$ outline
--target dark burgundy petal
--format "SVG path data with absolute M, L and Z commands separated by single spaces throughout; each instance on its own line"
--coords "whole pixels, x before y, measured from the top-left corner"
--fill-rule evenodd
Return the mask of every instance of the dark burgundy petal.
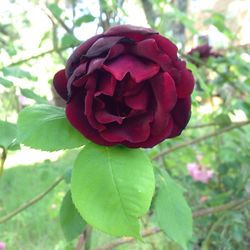
M 82 55 L 86 54 L 87 51 L 91 46 L 97 39 L 102 37 L 104 35 L 97 35 L 89 39 L 83 43 L 78 47 L 77 47 L 69 58 L 66 65 L 66 75 L 69 79 L 70 76 L 73 72 L 75 68 L 76 67 L 77 67 L 80 62 L 80 57 L 81 59 Z
M 105 128 L 106 127 L 99 123 L 98 123 L 93 113 L 93 101 L 94 97 L 95 85 L 96 85 L 94 76 L 90 76 L 92 77 L 89 77 L 86 83 L 85 89 L 87 89 L 87 91 L 84 102 L 84 113 L 86 116 L 90 125 L 94 128 L 100 131 L 104 130 Z
M 195 81 L 194 82 L 194 78 L 190 70 L 187 69 L 186 66 L 185 62 L 181 61 L 177 61 L 176 65 L 179 70 L 180 78 L 180 80 L 176 82 L 176 84 L 177 94 L 178 98 L 184 98 L 190 96 L 193 90 Z
M 177 60 L 177 53 L 178 49 L 175 44 L 174 44 L 168 39 L 158 34 L 154 35 L 153 36 L 153 37 L 156 41 L 158 45 L 159 48 L 163 51 L 173 60 Z
M 160 68 L 159 65 L 158 65 L 147 60 L 141 60 L 138 58 L 134 56 L 130 55 L 123 55 L 112 61 L 103 65 L 103 68 L 107 71 L 111 73 L 116 79 L 120 81 L 124 78 L 127 73 L 130 73 L 132 79 L 137 83 L 150 78 L 157 74 Z
M 68 96 L 67 89 L 67 81 L 65 73 L 65 70 L 61 70 L 57 72 L 54 77 L 53 82 L 55 88 L 58 94 L 65 100 L 67 100 Z
M 157 76 L 150 80 L 150 81 L 155 98 L 154 98 L 156 103 L 155 106 L 154 118 L 154 122 L 152 123 L 151 134 L 156 135 L 160 133 L 167 126 L 168 118 L 168 113 L 173 109 L 176 104 L 177 99 L 176 92 L 175 84 L 171 76 L 166 72 L 165 73 L 159 74 Z
M 113 59 L 122 54 L 126 52 L 127 50 L 124 45 L 119 43 L 119 44 L 114 45 L 110 50 L 107 57 L 109 60 Z
M 123 144 L 124 140 L 133 143 L 138 143 L 147 140 L 150 134 L 150 123 L 152 120 L 153 116 L 149 114 L 139 117 L 131 118 L 127 120 L 124 120 L 122 125 L 110 125 L 107 130 L 103 131 L 100 133 L 103 138 L 107 141 L 113 143 L 119 143 Z
M 142 89 L 144 85 L 144 83 L 139 83 L 141 84 L 136 83 L 133 79 L 130 78 L 132 77 L 127 77 L 126 81 L 124 80 L 123 79 L 123 84 L 125 85 L 124 89 L 123 94 L 124 97 L 128 96 L 132 96 L 137 94 Z
M 115 90 L 116 84 L 116 80 L 111 74 L 107 73 L 101 73 L 101 77 L 99 79 L 97 83 L 97 90 L 95 94 L 95 96 L 99 96 L 100 94 L 104 94 L 109 96 L 113 96 Z
M 171 62 L 170 57 L 164 52 L 161 50 L 159 48 L 155 40 L 151 38 L 150 39 L 146 39 L 141 41 L 134 46 L 132 48 L 132 53 L 149 59 L 155 62 L 160 65 L 163 70 L 165 71 L 170 68 Z
M 190 118 L 191 112 L 191 98 L 189 97 L 186 98 L 178 99 L 176 105 L 172 111 L 171 112 L 172 117 L 174 121 L 174 124 L 181 130 L 183 130 L 186 126 Z M 173 137 L 174 133 L 174 131 L 172 136 L 171 134 L 171 137 Z
M 116 116 L 111 114 L 104 110 L 100 110 L 95 112 L 95 116 L 96 120 L 100 123 L 105 124 L 113 122 L 117 122 L 118 124 L 122 124 L 122 123 L 124 119 L 123 117 Z
M 125 97 L 124 100 L 127 106 L 134 110 L 146 110 L 148 104 L 149 94 L 149 89 L 145 87 L 136 95 L 130 96 Z
M 108 29 L 104 34 L 105 35 L 113 36 L 114 35 L 122 35 L 130 33 L 136 33 L 144 35 L 156 34 L 158 33 L 149 28 L 137 27 L 138 26 L 126 25 L 116 25 L 118 26 L 114 26 Z
M 115 144 L 104 140 L 99 134 L 89 123 L 84 114 L 84 90 L 83 88 L 79 88 L 78 92 L 76 93 L 75 94 L 71 101 L 67 104 L 66 109 L 66 115 L 69 121 L 72 125 L 75 128 L 81 133 L 88 139 L 98 144 L 106 146 L 111 146 Z
M 132 143 L 128 142 L 122 143 L 126 146 L 132 148 L 136 148 L 140 147 L 145 148 L 150 148 L 158 144 L 167 138 L 169 138 L 170 135 L 173 129 L 173 125 L 174 126 L 172 117 L 168 114 L 167 116 L 166 114 L 166 124 L 163 130 L 157 135 L 150 135 L 150 137 L 144 142 L 136 143 Z
M 125 37 L 119 36 L 113 36 L 111 37 L 103 37 L 96 40 L 94 44 L 90 47 L 85 55 L 83 53 L 83 56 L 87 58 L 91 58 L 96 57 L 101 55 L 105 52 L 107 51 L 124 38 Z

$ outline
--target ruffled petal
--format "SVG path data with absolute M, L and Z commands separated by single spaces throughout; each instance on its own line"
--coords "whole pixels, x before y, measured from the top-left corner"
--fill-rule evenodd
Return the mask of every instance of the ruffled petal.
M 186 97 L 188 98 L 178 99 L 176 105 L 172 111 L 171 112 L 172 117 L 174 121 L 174 127 L 170 137 L 174 137 L 179 135 L 186 126 L 190 118 L 191 114 L 191 99 L 190 97 Z
M 152 124 L 151 133 L 152 135 L 156 135 L 160 133 L 167 126 L 168 118 L 168 113 L 175 107 L 177 99 L 176 92 L 175 84 L 171 76 L 166 72 L 165 73 L 159 74 L 157 76 L 150 80 L 150 81 L 154 95 L 155 103 L 154 121 Z
M 105 52 L 107 51 L 124 38 L 125 37 L 119 36 L 113 36 L 111 37 L 103 37 L 96 40 L 94 44 L 90 47 L 85 55 L 84 54 L 82 55 L 86 58 L 91 58 L 95 57 L 100 56 Z
M 126 120 L 124 120 L 122 125 L 110 125 L 107 130 L 101 132 L 100 135 L 107 141 L 111 143 L 117 143 L 124 144 L 127 140 L 127 142 L 136 143 L 143 142 L 147 140 L 150 134 L 150 123 L 153 119 L 152 115 L 148 114 L 140 117 L 131 118 Z
M 85 115 L 84 114 L 84 90 L 83 88 L 79 88 L 78 92 L 74 94 L 74 98 L 67 104 L 66 109 L 66 115 L 69 121 L 72 125 L 75 128 L 81 133 L 88 139 L 98 144 L 106 146 L 111 146 L 115 144 L 104 140 L 95 129 L 93 129 L 92 125 L 91 127 Z
M 103 124 L 107 124 L 113 122 L 117 122 L 118 124 L 122 124 L 122 123 L 124 119 L 124 117 L 121 117 L 113 115 L 109 113 L 105 110 L 100 110 L 95 112 L 95 117 L 98 122 Z
M 139 148 L 137 147 L 146 148 L 151 148 L 163 141 L 170 136 L 171 133 L 173 128 L 173 121 L 172 117 L 168 114 L 166 116 L 166 122 L 165 126 L 161 132 L 157 135 L 150 135 L 150 137 L 145 142 L 137 143 L 124 142 L 123 144 L 128 147 L 133 148 Z
M 159 48 L 155 40 L 151 38 L 152 39 L 146 39 L 141 41 L 131 48 L 132 53 L 149 59 L 155 62 L 160 65 L 163 70 L 165 71 L 170 68 L 171 62 L 170 57 L 165 53 L 161 50 Z
M 96 84 L 94 76 L 92 76 L 87 80 L 85 88 L 87 90 L 86 95 L 84 101 L 84 114 L 85 114 L 90 125 L 97 130 L 100 131 L 104 130 L 105 128 L 106 127 L 99 123 L 98 123 L 93 113 L 93 103 L 95 90 L 95 86 Z
M 93 37 L 84 42 L 78 47 L 77 47 L 69 58 L 66 65 L 66 76 L 69 78 L 73 72 L 76 67 L 77 67 L 80 62 L 82 55 L 86 54 L 87 51 L 95 41 L 102 37 L 104 35 L 97 35 Z
M 132 34 L 134 33 L 142 35 L 147 35 L 156 34 L 158 33 L 149 28 L 140 27 L 131 25 L 118 25 L 110 28 L 103 34 L 111 36 L 116 35 Z
M 177 60 L 177 53 L 178 49 L 175 44 L 174 44 L 168 39 L 158 34 L 154 35 L 153 36 L 153 37 L 156 41 L 158 45 L 159 48 L 163 51 L 173 60 Z
M 65 74 L 65 70 L 61 70 L 59 71 L 55 74 L 55 75 L 53 79 L 53 84 L 58 94 L 65 100 L 67 100 L 68 96 L 67 87 L 67 79 Z
M 152 77 L 157 74 L 160 68 L 159 65 L 158 65 L 147 60 L 141 60 L 138 58 L 134 56 L 130 55 L 123 55 L 125 56 L 121 56 L 114 60 L 103 65 L 103 68 L 107 71 L 111 73 L 116 79 L 120 81 L 124 78 L 127 73 L 130 73 L 132 79 L 137 83 L 148 79 Z
M 184 61 L 178 61 L 176 64 L 176 65 L 179 70 L 180 77 L 179 81 L 176 81 L 176 85 L 177 93 L 178 98 L 185 98 L 191 95 L 192 92 L 194 88 L 194 85 L 195 81 L 192 72 L 186 68 L 186 65 Z
M 111 74 L 107 73 L 100 73 L 100 75 L 99 79 L 97 83 L 97 90 L 95 94 L 95 96 L 99 96 L 100 94 L 104 94 L 109 96 L 113 96 L 113 95 L 115 91 L 116 84 L 116 80 Z
M 149 93 L 149 89 L 145 87 L 136 95 L 132 96 L 128 96 L 124 98 L 124 100 L 127 106 L 134 110 L 146 110 L 148 105 Z

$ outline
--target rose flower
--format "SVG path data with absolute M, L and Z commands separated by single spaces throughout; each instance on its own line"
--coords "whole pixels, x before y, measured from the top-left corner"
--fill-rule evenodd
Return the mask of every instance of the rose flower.
M 68 59 L 66 68 L 58 72 L 54 77 L 54 85 L 59 95 L 67 101 L 66 110 L 66 115 L 70 123 L 88 139 L 98 144 L 108 146 L 121 144 L 133 148 L 141 147 L 145 148 L 152 147 L 165 139 L 178 136 L 186 126 L 190 117 L 191 101 L 190 96 L 194 86 L 194 79 L 192 73 L 186 68 L 186 64 L 177 57 L 177 47 L 169 40 L 151 29 L 125 25 L 119 25 L 111 28 L 104 33 L 91 38 L 79 46 Z

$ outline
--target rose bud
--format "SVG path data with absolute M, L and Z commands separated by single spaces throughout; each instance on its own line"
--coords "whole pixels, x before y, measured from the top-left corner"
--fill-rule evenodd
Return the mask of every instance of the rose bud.
M 98 144 L 108 146 L 121 144 L 133 148 L 141 147 L 146 148 L 152 147 L 166 139 L 178 136 L 186 126 L 190 118 L 191 101 L 190 97 L 194 86 L 194 79 L 192 73 L 186 67 L 186 63 L 177 57 L 177 47 L 169 40 L 151 29 L 125 25 L 119 25 L 111 28 L 104 33 L 91 38 L 79 46 L 68 59 L 66 68 L 58 72 L 54 77 L 54 85 L 59 95 L 67 101 L 66 108 L 66 115 L 70 123 L 88 139 Z
M 188 55 L 192 57 L 197 57 L 195 58 L 190 58 L 190 61 L 196 65 L 197 66 L 199 66 L 201 63 L 199 61 L 207 60 L 210 57 L 218 57 L 223 56 L 220 54 L 212 51 L 212 47 L 207 44 L 206 44 L 195 47 L 188 52 Z

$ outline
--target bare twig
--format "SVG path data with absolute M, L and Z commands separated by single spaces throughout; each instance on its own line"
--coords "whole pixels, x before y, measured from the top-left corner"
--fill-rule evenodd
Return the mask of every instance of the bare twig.
M 7 157 L 7 151 L 4 147 L 0 146 L 0 147 L 2 150 L 0 161 L 0 178 L 3 173 L 4 167 L 4 165 L 5 161 Z
M 160 158 L 164 155 L 164 156 L 175 151 L 188 146 L 199 143 L 212 137 L 215 137 L 229 131 L 249 124 L 250 122 L 250 121 L 246 121 L 244 122 L 238 123 L 224 128 L 214 132 L 189 141 L 179 144 L 176 145 L 172 147 L 162 151 L 154 157 L 153 156 L 153 160 L 156 160 Z
M 15 216 L 28 208 L 36 203 L 42 199 L 56 187 L 64 178 L 65 177 L 61 176 L 46 190 L 34 198 L 21 205 L 21 206 L 16 209 L 8 214 L 0 218 L 0 224 L 5 222 L 9 220 Z
M 243 207 L 250 203 L 250 197 L 247 197 L 247 198 L 234 201 L 228 203 L 224 205 L 208 208 L 199 210 L 193 213 L 193 218 L 197 218 L 206 216 L 220 212 L 242 208 Z M 117 239 L 103 246 L 95 248 L 94 250 L 110 250 L 116 247 L 124 244 L 131 243 L 135 241 L 135 239 L 131 237 L 124 237 Z M 161 232 L 161 229 L 157 227 L 153 227 L 142 232 L 142 237 L 144 238 L 158 233 Z

